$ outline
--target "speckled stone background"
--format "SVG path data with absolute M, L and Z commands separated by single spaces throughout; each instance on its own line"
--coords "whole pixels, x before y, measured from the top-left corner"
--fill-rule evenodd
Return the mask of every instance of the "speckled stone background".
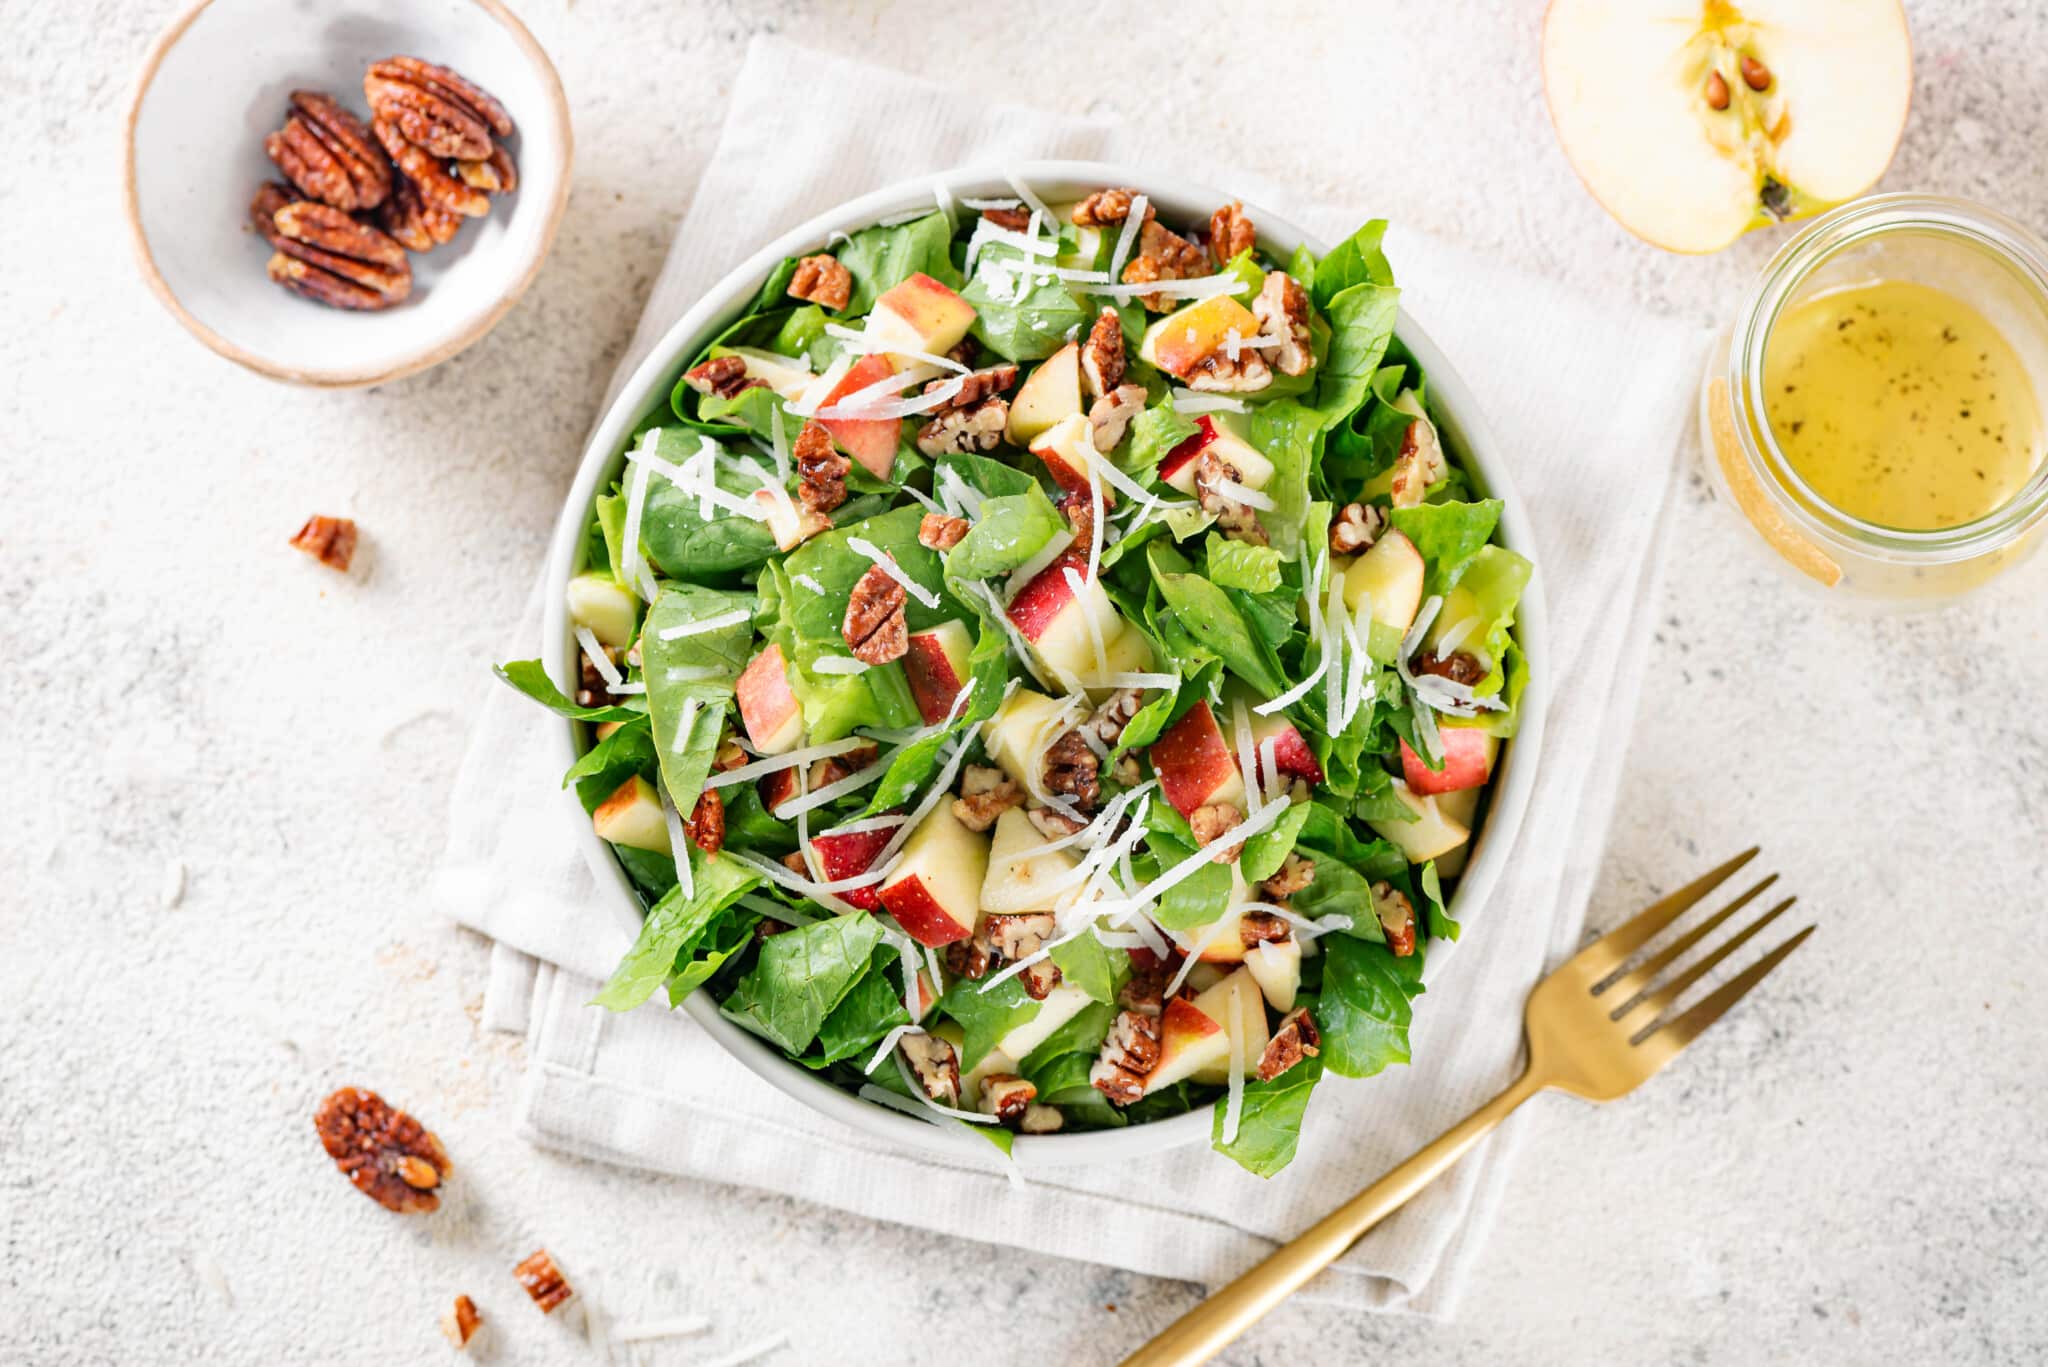
M 1535 59 L 1539 4 L 1198 6 L 723 3 L 528 0 L 523 13 L 558 62 L 574 103 L 580 157 L 566 226 L 534 291 L 485 342 L 432 373 L 366 393 L 304 393 L 247 376 L 192 342 L 146 293 L 130 262 L 117 200 L 118 116 L 135 63 L 173 4 L 3 2 L 0 59 L 0 381 L 7 483 L 0 493 L 0 692 L 6 699 L 0 950 L 0 1362 L 370 1363 L 437 1359 L 436 1313 L 456 1290 L 478 1298 L 502 1364 L 585 1360 L 579 1341 L 529 1308 L 506 1270 L 542 1242 L 619 1317 L 708 1312 L 716 1332 L 648 1355 L 686 1363 L 786 1327 L 784 1362 L 1110 1362 L 1193 1303 L 1191 1288 L 912 1232 L 735 1190 L 656 1180 L 534 1152 L 507 1133 L 521 1047 L 476 1028 L 486 949 L 419 912 L 468 711 L 528 586 L 596 402 L 714 140 L 731 67 L 754 31 L 1123 120 L 1170 120 L 1191 146 L 1264 163 L 1303 194 L 1357 203 L 1585 288 L 1706 322 L 1721 319 L 1777 240 L 1759 236 L 1709 260 L 1670 258 L 1627 237 L 1581 192 L 1548 134 Z M 1231 1363 L 2038 1362 L 2048 1353 L 2048 897 L 2048 559 L 1941 616 L 1867 618 L 1805 596 L 1764 566 L 1689 454 L 1647 698 L 1608 738 L 1631 751 L 1596 926 L 1720 852 L 1761 839 L 1824 929 L 1749 1009 L 1642 1096 L 1599 1112 L 1553 1097 L 1537 1104 L 1505 1213 L 1460 1314 L 1449 1324 L 1282 1311 L 1235 1348 Z M 2048 17 L 2034 5 L 1911 3 L 1919 62 L 1913 119 L 1886 186 L 1958 193 L 2047 224 Z M 446 1214 L 401 1222 L 349 1191 L 318 1151 L 307 1119 L 318 1096 L 341 1082 L 371 1083 L 431 1119 L 463 1168 Z M 340 580 L 284 547 L 314 509 L 359 517 L 368 553 Z

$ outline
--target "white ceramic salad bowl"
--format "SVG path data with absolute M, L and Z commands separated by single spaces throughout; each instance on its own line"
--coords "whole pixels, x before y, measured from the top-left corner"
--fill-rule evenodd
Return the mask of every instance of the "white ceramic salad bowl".
M 1206 185 L 1114 164 L 1044 160 L 995 169 L 963 169 L 895 184 L 846 203 L 793 229 L 735 267 L 664 334 L 624 387 L 589 442 L 551 543 L 541 658 L 552 679 L 572 678 L 577 647 L 565 605 L 566 585 L 581 566 L 592 499 L 624 469 L 627 440 L 643 417 L 668 408 L 672 388 L 688 361 L 743 310 L 769 272 L 786 257 L 821 249 L 833 232 L 846 233 L 932 203 L 941 189 L 954 200 L 1011 195 L 1006 175 L 1015 175 L 1048 201 L 1071 200 L 1104 185 L 1142 186 L 1165 216 L 1199 220 L 1232 196 Z M 1504 747 L 1488 810 L 1448 909 L 1484 944 L 1483 908 L 1509 858 L 1534 785 L 1547 701 L 1547 619 L 1540 575 L 1522 592 L 1516 630 L 1530 667 L 1517 736 Z M 700 991 L 685 1000 L 684 1009 L 740 1062 L 788 1095 L 879 1139 L 984 1165 L 994 1156 L 990 1147 L 958 1127 L 937 1126 L 844 1092 L 724 1018 L 709 995 Z M 1505 504 L 1499 525 L 1500 541 L 1540 564 L 1529 519 L 1470 389 L 1403 307 L 1396 327 L 1399 337 L 1425 368 L 1440 427 L 1482 489 Z M 1113 1130 L 1018 1137 L 1012 1159 L 1028 1169 L 1110 1162 L 1209 1139 L 1211 1110 L 1203 1106 L 1187 1114 Z M 595 834 L 573 791 L 564 791 L 564 814 L 600 886 L 616 889 L 613 913 L 629 937 L 639 933 L 643 907 L 609 845 Z M 1269 210 L 1247 203 L 1265 245 L 1282 259 L 1299 244 L 1322 256 L 1328 248 Z M 563 765 L 578 755 L 574 724 L 559 721 Z M 1425 974 L 1439 973 L 1452 945 L 1444 944 L 1430 957 Z

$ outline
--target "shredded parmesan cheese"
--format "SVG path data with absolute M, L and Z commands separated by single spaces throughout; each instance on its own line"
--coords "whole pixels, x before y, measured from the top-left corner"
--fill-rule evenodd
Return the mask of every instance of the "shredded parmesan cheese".
M 1325 650 L 1315 669 L 1303 680 L 1272 700 L 1255 706 L 1253 710 L 1260 714 L 1269 716 L 1279 712 L 1306 696 L 1329 668 L 1331 651 Z M 1311 621 L 1317 620 L 1312 614 Z
M 1095 663 L 1095 673 L 1098 678 L 1108 672 L 1108 661 L 1100 625 L 1094 614 L 1083 601 L 1080 607 L 1093 652 Z M 1079 572 L 1070 565 L 1063 569 L 1063 576 L 1075 600 L 1085 599 L 1087 583 Z
M 713 775 L 706 787 L 718 788 L 748 781 L 783 769 L 807 764 L 814 760 L 834 757 L 871 743 L 857 735 L 794 750 L 784 754 L 764 759 Z
M 829 655 L 818 658 L 810 667 L 812 672 L 817 674 L 854 676 L 864 673 L 868 670 L 869 666 L 859 660 L 846 656 Z
M 1274 511 L 1277 506 L 1272 498 L 1239 482 L 1227 479 L 1218 479 L 1214 486 L 1219 493 L 1249 507 L 1262 511 Z
M 798 573 L 791 576 L 793 582 L 819 596 L 823 596 L 826 592 L 822 584 L 813 577 L 806 573 Z
M 1144 221 L 1149 202 L 1145 195 L 1134 195 L 1131 201 L 1113 249 L 1108 273 L 1112 280 L 1121 280 L 1124 267 Z
M 1005 598 L 1012 598 L 1063 554 L 1072 544 L 1074 536 L 1071 530 L 1063 530 L 1056 533 L 1036 552 L 1011 573 L 1005 585 Z
M 686 699 L 678 719 L 676 733 L 671 742 L 671 753 L 682 754 L 687 750 L 697 717 L 700 712 L 702 704 L 698 698 L 692 697 Z
M 886 771 L 887 763 L 879 760 L 872 765 L 800 797 L 790 799 L 773 809 L 773 815 L 780 819 L 787 819 L 828 804 L 841 796 L 856 791 L 874 781 Z
M 657 639 L 663 643 L 750 623 L 753 615 L 752 609 L 742 608 L 693 622 L 665 628 L 657 632 Z
M 578 626 L 575 634 L 583 653 L 603 679 L 609 689 L 615 690 L 623 681 L 624 677 L 608 656 L 590 628 Z

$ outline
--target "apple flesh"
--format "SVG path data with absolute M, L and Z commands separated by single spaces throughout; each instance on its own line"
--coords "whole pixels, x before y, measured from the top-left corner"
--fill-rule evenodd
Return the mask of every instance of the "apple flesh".
M 943 355 L 964 340 L 977 315 L 974 308 L 948 286 L 924 273 L 915 273 L 879 296 L 863 328 L 867 337 L 895 352 Z
M 1404 780 L 1393 780 L 1391 790 L 1402 803 L 1416 814 L 1413 821 L 1369 820 L 1367 824 L 1377 833 L 1395 845 L 1411 863 L 1419 864 L 1443 855 L 1465 844 L 1470 834 L 1469 828 L 1442 811 L 1435 796 L 1419 795 L 1411 791 Z
M 1226 696 L 1233 711 L 1238 702 L 1245 706 L 1254 744 L 1255 766 L 1262 784 L 1268 777 L 1264 770 L 1264 744 L 1269 739 L 1274 742 L 1274 766 L 1279 775 L 1289 779 L 1300 778 L 1312 784 L 1320 784 L 1325 776 L 1313 749 L 1297 728 L 1284 714 L 1261 715 L 1254 705 L 1261 700 L 1245 689 L 1233 687 Z
M 903 856 L 894 873 L 879 888 L 879 901 L 914 940 L 927 947 L 938 947 L 970 936 L 977 921 L 978 897 L 988 862 L 988 841 L 961 824 L 953 815 L 949 804 L 941 803 L 925 816 L 903 847 Z
M 854 877 L 867 872 L 895 832 L 894 827 L 875 830 L 842 834 L 826 832 L 813 836 L 811 843 L 823 881 L 832 882 Z M 868 911 L 876 910 L 881 905 L 878 885 L 870 886 L 842 891 L 834 895 L 849 905 Z
M 1252 974 L 1241 967 L 1198 996 L 1194 1004 L 1206 1014 L 1222 1023 L 1227 1040 L 1238 1049 L 1246 1074 L 1252 1073 L 1269 1040 L 1269 1034 L 1262 992 Z M 1198 1064 L 1189 1075 L 1192 1081 L 1221 1085 L 1227 1083 L 1230 1069 L 1230 1048 L 1226 1047 L 1221 1057 Z
M 1085 991 L 1071 984 L 1063 983 L 1056 987 L 1040 1002 L 1038 1013 L 1029 1020 L 1007 1032 L 996 1044 L 996 1051 L 1011 1059 L 1022 1061 L 1061 1026 L 1079 1014 L 1092 1000 Z
M 1090 493 L 1089 468 L 1095 458 L 1091 424 L 1085 415 L 1075 413 L 1061 419 L 1031 439 L 1028 449 L 1041 460 L 1056 483 L 1067 493 L 1086 496 Z M 1106 502 L 1114 495 L 1105 482 L 1104 496 Z
M 1400 744 L 1403 772 L 1409 790 L 1420 795 L 1436 795 L 1477 788 L 1489 780 L 1498 744 L 1497 738 L 1479 728 L 1447 725 L 1438 729 L 1443 751 L 1443 768 L 1431 770 L 1424 760 L 1402 740 Z
M 1227 743 L 1207 700 L 1196 703 L 1160 735 L 1147 752 L 1165 797 L 1184 816 L 1210 803 L 1229 803 L 1242 806 L 1245 795 L 1244 783 L 1231 746 Z
M 644 777 L 634 775 L 613 791 L 592 813 L 593 829 L 598 836 L 614 844 L 665 854 L 674 852 L 658 792 Z
M 1275 469 L 1264 455 L 1216 421 L 1212 415 L 1205 414 L 1196 418 L 1197 432 L 1180 442 L 1161 459 L 1158 470 L 1160 480 L 1181 493 L 1192 496 L 1195 492 L 1197 458 L 1206 449 L 1239 471 L 1237 482 L 1252 490 L 1262 489 L 1271 479 Z
M 842 450 L 876 478 L 887 479 L 893 466 L 901 433 L 901 421 L 894 418 L 832 418 L 819 420 Z M 893 364 L 882 354 L 869 354 L 856 361 L 824 396 L 818 407 L 827 407 L 850 395 L 887 380 L 895 371 Z
M 1625 228 L 1655 245 L 1682 252 L 1718 251 L 1750 228 L 1812 213 L 1857 196 L 1880 177 L 1892 158 L 1907 116 L 1912 86 L 1911 44 L 1899 0 L 1743 0 L 1741 7 L 1712 0 L 1551 0 L 1544 23 L 1541 60 L 1547 103 L 1562 149 L 1591 194 Z
M 1241 340 L 1249 343 L 1259 335 L 1260 325 L 1252 313 L 1233 296 L 1225 294 L 1192 303 L 1150 325 L 1140 341 L 1139 358 L 1177 378 L 1187 379 L 1204 360 L 1226 349 L 1229 333 L 1235 330 Z
M 1005 433 L 1009 444 L 1025 447 L 1041 434 L 1063 420 L 1083 415 L 1078 343 L 1068 342 L 1044 360 L 1024 379 L 1011 403 Z
M 724 348 L 726 353 L 741 358 L 746 366 L 745 378 L 761 380 L 782 399 L 795 401 L 815 379 L 813 372 L 800 361 L 768 351 L 745 347 Z
M 770 644 L 753 658 L 735 683 L 735 694 L 743 722 L 754 749 L 764 755 L 782 754 L 796 747 L 804 733 L 802 710 L 788 683 L 785 661 L 779 644 Z
M 1227 1067 L 1229 1039 L 1221 1020 L 1212 1016 L 1195 1003 L 1177 996 L 1165 1004 L 1160 1023 L 1161 1045 L 1159 1058 L 1153 1070 L 1145 1079 L 1145 1094 L 1162 1090 L 1193 1075 L 1198 1069 L 1222 1060 Z
M 781 497 L 767 489 L 756 489 L 751 496 L 762 512 L 762 519 L 775 539 L 779 550 L 786 552 L 794 549 L 810 537 L 829 529 L 832 525 L 829 516 L 821 512 L 800 507 L 785 495 Z
M 1038 794 L 1042 792 L 1042 776 L 1032 771 L 1032 758 L 1038 751 L 1041 734 L 1060 711 L 1060 704 L 1035 690 L 1019 687 L 1002 705 L 990 720 L 984 744 L 988 755 L 1008 776 L 1028 792 Z
M 1066 571 L 1085 577 L 1088 557 L 1078 546 L 1063 553 L 1032 578 L 1011 599 L 1007 611 L 1011 621 L 1058 680 L 1069 689 L 1078 688 L 1098 673 L 1094 642 L 1099 635 L 1105 645 L 1122 630 L 1122 620 L 1098 581 L 1084 578 L 1077 594 Z
M 964 622 L 955 620 L 909 635 L 907 650 L 902 662 L 914 700 L 926 725 L 938 725 L 950 714 L 960 691 L 967 686 L 973 641 Z
M 1345 571 L 1344 599 L 1347 609 L 1355 613 L 1369 599 L 1371 620 L 1403 633 L 1412 626 L 1422 603 L 1426 572 L 1424 559 L 1412 541 L 1399 530 L 1388 530 Z
M 632 643 L 637 623 L 639 604 L 637 597 L 618 584 L 608 572 L 586 571 L 575 576 L 569 581 L 566 595 L 569 617 L 576 626 L 588 628 L 602 645 L 623 649 Z
M 985 873 L 979 896 L 979 907 L 984 913 L 1013 914 L 1056 910 L 1075 896 L 1075 887 L 1055 888 L 1056 883 L 1078 866 L 1079 858 L 1071 847 L 1046 851 L 1043 847 L 1050 843 L 1031 822 L 1023 809 L 1014 807 L 1000 814 L 992 835 Z
M 1247 952 L 1244 963 L 1268 1003 L 1275 1012 L 1284 1013 L 1292 1009 L 1300 987 L 1302 948 L 1300 941 L 1291 938 L 1285 941 L 1264 942 Z

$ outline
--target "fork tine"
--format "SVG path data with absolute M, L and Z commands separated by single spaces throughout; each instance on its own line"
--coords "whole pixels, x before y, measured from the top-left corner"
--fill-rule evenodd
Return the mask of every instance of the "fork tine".
M 1720 1019 L 1723 1014 L 1810 937 L 1817 927 L 1811 923 L 1683 1014 L 1652 1031 L 1642 1042 L 1642 1048 L 1655 1050 L 1659 1056 L 1652 1067 L 1660 1067 Z
M 1635 998 L 1656 980 L 1657 976 L 1726 922 L 1732 915 L 1757 897 L 1778 879 L 1774 872 L 1741 894 L 1728 905 L 1635 969 L 1594 986 L 1594 995 L 1605 995 L 1623 1004 L 1615 1008 L 1612 1018 L 1617 1019 L 1633 1006 Z
M 1696 963 L 1689 966 L 1655 991 L 1642 994 L 1618 1008 L 1611 1015 L 1611 1019 L 1621 1021 L 1633 1015 L 1644 1026 L 1656 1020 L 1692 986 L 1764 929 L 1795 903 L 1796 898 L 1787 898 L 1727 939 L 1725 943 Z
M 1603 978 L 1621 966 L 1635 951 L 1757 855 L 1760 847 L 1753 846 L 1720 866 L 1663 898 L 1581 951 L 1568 962 L 1568 967 L 1596 978 Z

